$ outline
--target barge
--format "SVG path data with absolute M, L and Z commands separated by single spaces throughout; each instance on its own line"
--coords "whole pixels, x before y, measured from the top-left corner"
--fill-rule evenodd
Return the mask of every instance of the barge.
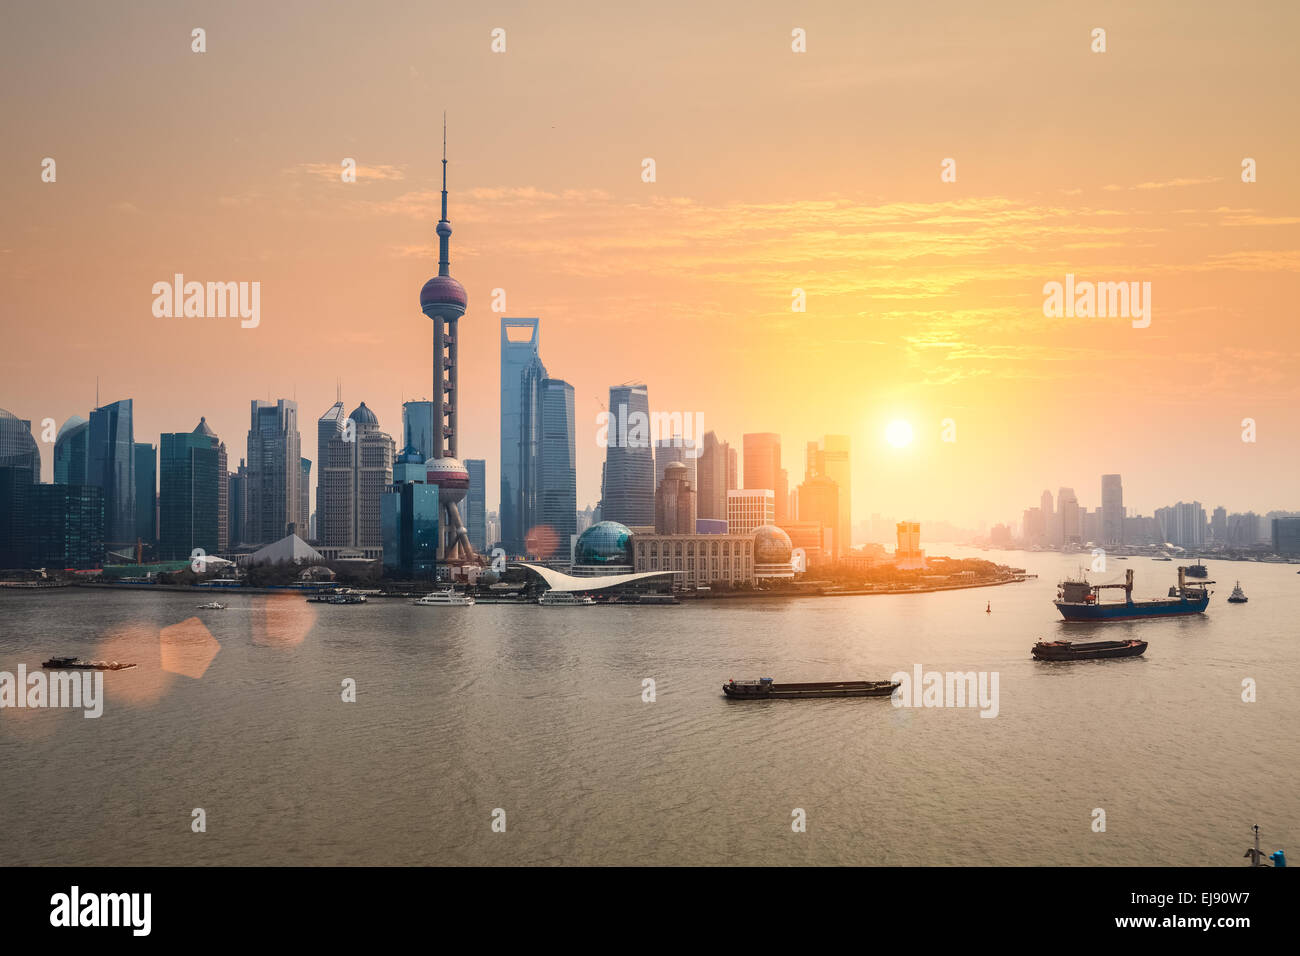
M 773 678 L 761 678 L 757 680 L 730 680 L 722 685 L 723 692 L 728 698 L 745 700 L 853 697 L 888 697 L 900 686 L 898 682 L 884 681 L 858 681 L 791 683 L 775 683 Z
M 54 657 L 42 663 L 42 668 L 57 670 L 104 670 L 113 671 L 133 668 L 138 665 L 131 663 L 124 664 L 116 661 L 88 661 L 75 657 Z
M 1066 641 L 1037 642 L 1032 649 L 1033 658 L 1040 661 L 1077 661 L 1135 657 L 1143 655 L 1149 644 L 1142 640 L 1131 639 L 1122 641 L 1103 641 L 1079 643 Z

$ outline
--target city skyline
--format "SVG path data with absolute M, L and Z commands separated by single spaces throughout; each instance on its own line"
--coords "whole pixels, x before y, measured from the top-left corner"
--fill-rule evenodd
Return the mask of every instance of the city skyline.
M 792 451 L 827 433 L 852 439 L 853 514 L 885 511 L 964 524 L 1013 520 L 1053 472 L 1129 475 L 1128 505 L 1143 513 L 1182 497 L 1261 513 L 1288 506 L 1300 423 L 1290 411 L 1300 394 L 1287 306 L 1300 291 L 1300 187 L 1280 171 L 1296 145 L 1280 75 L 1300 13 L 1272 10 L 1273 28 L 1239 38 L 1221 60 L 1180 59 L 1160 26 L 1176 6 L 1106 12 L 1113 48 L 1097 57 L 1074 17 L 1026 5 L 1023 30 L 949 7 L 966 58 L 1014 56 L 1043 82 L 988 75 L 964 92 L 942 37 L 917 36 L 911 11 L 800 13 L 810 52 L 764 74 L 751 71 L 747 51 L 788 48 L 790 13 L 763 3 L 723 48 L 654 16 L 623 13 L 621 40 L 638 53 L 673 49 L 672 65 L 611 66 L 602 53 L 615 26 L 577 25 L 567 44 L 530 42 L 549 20 L 541 11 L 514 11 L 509 54 L 487 54 L 487 26 L 466 13 L 410 12 L 383 25 L 382 63 L 348 45 L 363 11 L 344 11 L 302 43 L 300 19 L 278 10 L 237 35 L 251 75 L 221 73 L 222 97 L 210 122 L 139 153 L 128 108 L 174 118 L 177 92 L 139 86 L 150 64 L 191 71 L 194 96 L 216 89 L 170 18 L 146 19 L 129 30 L 101 10 L 66 28 L 18 13 L 6 79 L 55 58 L 43 117 L 6 84 L 5 106 L 24 118 L 4 147 L 2 273 L 11 322 L 2 407 L 35 423 L 87 414 L 96 394 L 135 399 L 135 439 L 151 440 L 205 417 L 219 435 L 238 436 L 249 397 L 290 398 L 313 414 L 342 392 L 394 423 L 402 400 L 428 399 L 428 349 L 401 347 L 412 338 L 410 290 L 426 277 L 438 207 L 440 112 L 447 107 L 456 126 L 458 272 L 472 303 L 461 326 L 463 456 L 486 459 L 488 489 L 500 485 L 495 334 L 502 314 L 545 316 L 549 346 L 575 390 L 577 501 L 597 502 L 602 458 L 594 420 L 612 383 L 647 382 L 655 409 L 691 410 L 734 449 L 746 432 L 771 431 Z M 1069 276 L 1153 283 L 1153 324 L 1043 317 L 1043 284 Z M 222 319 L 154 318 L 151 285 L 179 273 L 204 281 L 260 281 L 263 317 L 255 329 Z M 733 70 L 754 82 L 730 108 L 754 119 L 797 100 L 801 111 L 773 138 L 769 121 L 716 131 L 692 118 L 700 78 Z M 1104 115 L 1115 128 L 1144 128 L 1140 148 L 1121 151 L 1076 139 L 1074 115 Z M 1187 143 L 1144 117 L 1189 117 L 1186 88 L 1197 90 L 1196 118 L 1222 131 L 1214 143 Z M 298 112 L 342 117 L 294 135 L 259 85 L 274 84 Z M 362 57 L 357 82 L 342 92 L 311 48 Z M 224 56 L 242 8 L 211 12 L 209 58 Z M 504 128 L 483 104 L 505 92 L 537 107 Z M 1218 43 L 1214 19 L 1180 14 L 1185 42 Z M 984 129 L 1011 108 L 1039 120 L 1022 132 Z M 589 90 L 578 80 L 593 58 L 613 71 L 607 89 Z M 109 76 L 93 73 L 106 37 L 128 65 Z M 98 290 L 94 312 L 69 302 L 63 291 L 90 282 Z M 633 107 L 597 130 L 585 117 L 619 99 Z M 910 422 L 916 440 L 897 449 L 883 439 L 891 421 Z M 261 130 L 245 150 L 228 150 L 229 129 Z M 1104 430 L 1104 443 L 1075 439 L 1083 421 Z M 1241 182 L 1242 157 L 1259 160 L 1258 182 Z M 59 161 L 57 182 L 39 181 L 43 156 Z M 853 78 L 864 43 L 871 48 L 871 73 Z M 340 182 L 340 162 L 355 158 L 357 182 Z M 43 481 L 52 478 L 52 446 L 41 443 Z M 657 160 L 656 182 L 641 181 L 642 158 Z M 959 176 L 943 183 L 940 161 L 952 156 Z M 791 312 L 793 289 L 807 293 L 807 312 Z M 1135 76 L 1143 77 L 1142 94 L 1120 108 Z M 1256 442 L 1242 442 L 1243 419 L 1258 423 Z M 394 113 L 429 117 L 427 123 L 394 123 Z M 427 67 L 430 41 L 447 69 Z M 654 110 L 637 90 L 655 84 Z

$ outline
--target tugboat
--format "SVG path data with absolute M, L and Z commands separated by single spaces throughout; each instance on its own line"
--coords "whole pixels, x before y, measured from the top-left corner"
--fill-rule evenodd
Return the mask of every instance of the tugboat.
M 1148 642 L 1133 639 L 1122 641 L 1106 641 L 1079 643 L 1064 641 L 1037 642 L 1032 649 L 1032 656 L 1035 660 L 1060 662 L 1134 657 L 1141 656 L 1147 648 Z
M 119 670 L 137 667 L 135 663 L 123 664 L 116 661 L 88 661 L 75 657 L 54 657 L 42 663 L 42 668 L 57 670 Z
M 1227 601 L 1230 603 L 1236 603 L 1238 604 L 1247 603 L 1248 599 L 1241 587 L 1238 581 Z
M 1169 599 L 1135 602 L 1132 597 L 1134 574 L 1133 568 L 1126 569 L 1125 584 L 1092 585 L 1084 578 L 1066 580 L 1060 583 L 1057 599 L 1054 604 L 1066 620 L 1094 622 L 1184 615 L 1204 612 L 1208 605 L 1210 592 L 1207 586 L 1216 582 L 1206 581 L 1189 586 L 1185 578 L 1186 567 L 1178 567 L 1178 586 L 1170 588 Z M 1100 592 L 1106 588 L 1122 589 L 1125 593 L 1125 601 L 1103 604 L 1100 600 Z
M 761 678 L 757 680 L 730 680 L 722 685 L 723 692 L 728 698 L 742 700 L 853 697 L 888 697 L 900 686 L 898 682 L 882 681 L 863 681 L 796 683 L 776 684 L 772 678 Z

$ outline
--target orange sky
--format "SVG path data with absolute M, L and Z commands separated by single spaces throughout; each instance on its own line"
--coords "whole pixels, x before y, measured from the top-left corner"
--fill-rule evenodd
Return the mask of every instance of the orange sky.
M 1180 498 L 1237 509 L 1297 508 L 1300 216 L 1295 112 L 1300 8 L 1293 4 L 1126 3 L 654 4 L 627 10 L 575 4 L 178 4 L 12 6 L 1 41 L 0 267 L 4 333 L 0 406 L 33 421 L 89 413 L 98 373 L 102 400 L 136 399 L 138 441 L 193 427 L 204 414 L 237 459 L 244 454 L 250 398 L 297 397 L 305 456 L 316 459 L 314 427 L 341 376 L 348 409 L 363 400 L 400 437 L 400 401 L 427 395 L 432 335 L 416 296 L 435 268 L 441 110 L 450 115 L 452 270 L 470 293 L 462 331 L 462 456 L 488 458 L 489 509 L 496 507 L 499 315 L 489 311 L 492 289 L 505 288 L 509 316 L 541 316 L 543 361 L 576 388 L 580 507 L 599 496 L 595 417 L 611 383 L 646 381 L 656 410 L 694 412 L 737 447 L 744 431 L 780 431 L 792 480 L 803 477 L 803 442 L 829 432 L 853 435 L 854 519 L 875 513 L 966 522 L 1016 520 L 1045 487 L 1073 486 L 1085 506 L 1100 505 L 1100 473 L 1123 474 L 1126 504 L 1146 513 Z M 154 319 L 151 286 L 179 272 L 196 281 L 260 281 L 262 314 L 256 330 L 229 319 Z M 1083 280 L 1152 283 L 1153 320 L 1145 330 L 1122 319 L 1044 318 L 1042 286 L 1071 272 Z M 882 442 L 886 422 L 911 421 L 917 441 L 900 452 Z M 1241 183 L 1242 158 L 1258 160 L 1258 183 Z M 339 181 L 344 157 L 358 160 L 359 182 Z M 189 52 L 194 26 L 207 30 L 207 53 Z M 1107 29 L 1107 53 L 1090 52 L 1092 28 Z M 57 160 L 57 183 L 41 183 L 41 159 Z M 939 181 L 943 158 L 957 160 L 957 183 Z M 790 51 L 792 28 L 807 30 L 807 53 Z M 790 312 L 792 288 L 807 290 L 807 312 Z M 1240 441 L 1244 417 L 1258 421 L 1258 442 Z M 506 29 L 506 53 L 490 52 L 492 28 Z M 642 158 L 656 159 L 657 182 L 641 182 Z M 957 442 L 939 441 L 942 419 L 956 421 Z

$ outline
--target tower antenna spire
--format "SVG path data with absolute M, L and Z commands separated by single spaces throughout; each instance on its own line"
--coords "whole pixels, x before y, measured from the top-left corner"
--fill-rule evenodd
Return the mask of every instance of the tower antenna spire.
M 451 228 L 448 220 L 447 157 L 446 112 L 444 111 L 441 206 L 441 218 L 438 224 L 437 231 L 439 238 L 439 276 L 449 276 L 449 238 L 451 234 Z

